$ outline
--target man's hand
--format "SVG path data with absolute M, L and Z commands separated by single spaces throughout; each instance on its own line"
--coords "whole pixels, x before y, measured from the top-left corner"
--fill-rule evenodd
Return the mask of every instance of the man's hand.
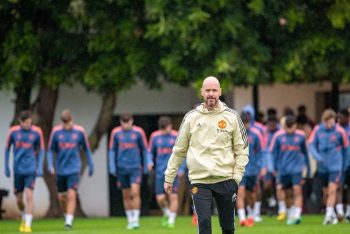
M 164 189 L 166 193 L 171 194 L 172 190 L 173 183 L 172 185 L 172 183 L 164 182 Z
M 147 165 L 148 169 L 149 172 L 153 170 L 153 168 L 154 164 L 152 163 L 150 163 Z
M 116 169 L 110 169 L 109 172 L 110 175 L 115 176 L 116 176 Z
M 90 166 L 88 172 L 89 177 L 91 177 L 94 173 L 94 167 L 92 166 Z
M 263 167 L 265 168 L 262 168 L 260 172 L 259 177 L 262 178 L 266 176 L 268 170 L 266 169 L 268 168 Z
M 55 175 L 55 171 L 53 167 L 49 169 L 49 173 L 52 175 Z
M 8 179 L 11 175 L 10 169 L 7 167 L 6 166 L 5 173 L 6 177 L 8 177 Z

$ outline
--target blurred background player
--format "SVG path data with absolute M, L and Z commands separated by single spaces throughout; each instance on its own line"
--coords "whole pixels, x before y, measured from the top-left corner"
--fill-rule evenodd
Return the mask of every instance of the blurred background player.
M 286 219 L 287 215 L 287 209 L 286 200 L 290 203 L 291 203 L 290 198 L 291 197 L 287 196 L 281 186 L 277 186 L 277 181 L 275 181 L 276 197 L 276 198 L 278 202 L 278 215 L 276 219 L 279 221 L 282 221 Z M 280 130 L 275 133 L 274 135 L 276 135 L 286 130 L 286 124 L 285 124 L 287 115 L 280 118 Z M 269 160 L 271 160 L 269 165 L 273 165 L 273 159 L 271 153 L 271 151 L 269 154 Z M 276 180 L 276 173 L 274 168 L 273 167 L 274 172 L 273 173 Z M 289 115 L 293 115 L 293 112 L 289 112 L 292 113 Z M 270 148 L 269 147 L 269 152 L 270 150 Z
M 147 142 L 146 136 L 143 129 L 137 126 L 133 125 L 133 116 L 129 113 L 120 114 L 120 126 L 113 129 L 110 137 L 108 159 L 109 157 L 109 171 L 111 175 L 116 175 L 118 180 L 117 185 L 122 191 L 124 207 L 128 222 L 127 229 L 134 229 L 139 228 L 139 220 L 141 204 L 140 191 L 140 184 L 141 186 L 143 172 L 148 172 L 148 170 L 152 169 L 153 163 L 148 157 Z
M 73 118 L 69 110 L 65 110 L 61 112 L 61 124 L 53 128 L 49 141 L 48 152 L 48 170 L 52 175 L 56 174 L 56 183 L 58 191 L 58 195 L 60 203 L 65 215 L 65 228 L 71 231 L 73 222 L 75 209 L 76 207 L 77 191 L 80 181 L 81 163 L 80 150 L 83 149 L 87 158 L 89 172 L 88 170 L 89 177 L 93 175 L 94 168 L 93 166 L 92 155 L 87 137 L 84 128 L 73 123 Z M 55 165 L 54 164 L 54 155 L 56 156 Z
M 254 225 L 254 213 L 252 207 L 254 206 L 256 198 L 256 192 L 258 185 L 258 175 L 266 173 L 266 169 L 259 170 L 263 167 L 262 165 L 264 162 L 262 151 L 262 147 L 261 142 L 263 142 L 262 136 L 259 131 L 255 128 L 250 126 L 250 121 L 249 117 L 246 113 L 242 113 L 241 118 L 246 128 L 248 137 L 249 145 L 249 161 L 247 165 L 246 164 L 246 169 L 238 190 L 237 205 L 238 216 L 239 216 L 241 226 L 247 226 L 249 227 Z M 246 217 L 245 206 L 245 201 L 247 201 L 247 206 L 251 208 L 248 209 L 248 218 Z
M 173 185 L 172 194 L 166 194 L 164 190 L 164 183 L 165 175 L 164 173 L 166 169 L 168 161 L 171 155 L 173 147 L 175 143 L 177 135 L 177 131 L 173 130 L 171 121 L 170 117 L 165 116 L 161 116 L 158 121 L 159 130 L 155 131 L 151 134 L 150 141 L 150 145 L 149 149 L 151 156 L 150 156 L 155 162 L 156 177 L 155 182 L 155 190 L 156 198 L 157 202 L 163 213 L 162 226 L 171 228 L 175 228 L 175 220 L 177 215 L 178 205 L 178 196 L 179 180 L 176 178 Z M 184 175 L 184 168 L 180 167 L 177 175 Z
M 298 107 L 297 124 L 297 128 L 304 131 L 306 136 L 306 139 L 308 139 L 312 131 L 312 129 L 314 126 L 314 122 L 307 116 L 306 111 L 306 107 L 305 105 L 301 105 Z
M 243 107 L 242 113 L 246 114 L 247 118 L 249 119 L 250 127 L 253 127 L 258 129 L 262 136 L 264 136 L 265 132 L 265 126 L 261 123 L 256 121 L 255 118 L 255 109 L 251 106 L 253 105 L 247 105 Z
M 266 135 L 265 137 L 266 130 L 265 126 L 261 123 L 255 120 L 256 115 L 255 114 L 255 110 L 252 105 L 246 105 L 245 107 L 244 105 L 242 112 L 246 115 L 249 120 L 249 126 L 258 130 L 260 133 L 262 137 L 261 145 L 262 149 L 264 149 L 266 144 L 265 139 L 266 141 Z M 262 189 L 260 185 L 260 181 L 264 178 L 260 176 L 259 177 L 259 186 L 256 187 L 256 197 L 255 202 L 253 207 L 254 218 L 255 222 L 260 222 L 262 221 L 261 212 Z M 251 209 L 249 206 L 247 210 Z
M 302 173 L 304 168 L 307 167 L 307 176 L 310 177 L 310 165 L 304 132 L 300 130 L 296 130 L 296 118 L 290 115 L 286 117 L 285 124 L 285 131 L 281 131 L 274 135 L 271 143 L 270 150 L 274 163 L 274 167 L 277 174 L 277 186 L 284 190 L 291 189 L 293 200 L 290 205 L 289 203 L 290 211 L 288 217 L 287 224 L 299 224 L 301 221 L 301 216 L 303 200 L 302 185 Z
M 326 212 L 323 224 L 337 224 L 338 220 L 334 211 L 334 206 L 336 202 L 336 198 L 337 188 L 341 178 L 343 155 L 348 146 L 348 140 L 345 132 L 343 128 L 335 124 L 336 114 L 332 109 L 326 109 L 322 114 L 322 123 L 315 127 L 309 139 L 311 153 L 317 162 L 317 177 L 321 182 L 323 186 L 323 193 L 326 205 Z
M 32 125 L 32 117 L 30 111 L 22 111 L 19 116 L 19 121 L 20 125 L 16 125 L 10 128 L 6 141 L 5 158 L 5 175 L 10 178 L 11 172 L 9 162 L 11 145 L 13 145 L 14 163 L 13 162 L 14 180 L 14 192 L 16 196 L 17 205 L 22 215 L 22 219 L 19 231 L 26 233 L 32 233 L 31 226 L 33 215 L 33 192 L 36 176 L 43 176 L 44 147 L 44 143 L 42 131 L 39 127 Z M 26 202 L 23 201 L 23 191 L 25 194 Z
M 344 153 L 343 163 L 342 170 L 342 176 L 341 182 L 338 187 L 337 194 L 337 200 L 336 209 L 338 218 L 341 222 L 345 216 L 348 222 L 349 220 L 350 222 L 350 203 L 349 196 L 346 195 L 348 194 L 344 194 L 347 198 L 348 203 L 347 207 L 346 214 L 344 214 L 343 197 L 343 192 L 347 191 L 349 187 L 350 183 L 349 178 L 347 178 L 349 164 L 350 162 L 350 155 L 349 146 L 348 148 Z M 341 110 L 340 110 L 337 116 L 338 123 L 344 130 L 349 141 L 350 137 L 349 111 L 347 109 L 343 109 Z
M 345 159 L 346 160 L 342 163 L 344 164 L 343 168 L 344 168 L 343 170 L 345 174 L 344 175 L 344 188 L 346 188 L 347 193 L 343 194 L 347 197 L 347 204 L 345 216 L 347 222 L 350 223 L 350 147 L 348 147 L 347 153 Z M 350 138 L 350 132 L 349 127 L 348 127 L 346 131 L 346 133 L 348 137 L 349 140 Z M 349 123 L 346 125 L 349 126 L 349 124 Z M 348 119 L 349 121 L 349 117 L 348 115 Z
M 273 136 L 280 128 L 278 119 L 276 115 L 277 113 L 274 108 L 269 108 L 268 112 L 268 116 L 266 124 L 266 128 L 265 139 L 266 145 L 264 149 L 264 159 L 266 160 L 265 165 L 267 165 L 267 172 L 263 179 L 263 188 L 266 194 L 268 205 L 269 210 L 268 211 L 271 215 L 273 209 L 276 205 L 276 199 L 274 194 L 275 192 L 275 180 L 274 171 L 272 167 L 270 151 L 269 150 Z

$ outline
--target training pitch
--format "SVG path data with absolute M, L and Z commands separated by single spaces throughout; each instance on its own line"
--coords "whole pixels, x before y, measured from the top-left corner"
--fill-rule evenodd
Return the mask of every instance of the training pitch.
M 187 216 L 177 217 L 176 227 L 173 229 L 169 229 L 161 227 L 161 217 L 141 217 L 141 227 L 136 230 L 126 230 L 126 218 L 104 218 L 98 219 L 94 218 L 80 219 L 75 219 L 73 230 L 69 231 L 66 231 L 63 226 L 63 219 L 48 219 L 34 220 L 32 228 L 33 233 L 39 233 L 52 234 L 61 233 L 88 234 L 92 233 L 111 234 L 121 233 L 164 234 L 170 233 L 183 234 L 193 234 L 197 233 L 197 229 L 191 223 L 191 217 Z M 323 216 L 310 215 L 308 216 L 304 215 L 302 219 L 302 225 L 287 226 L 284 222 L 279 222 L 275 220 L 275 217 L 263 217 L 264 221 L 255 225 L 254 227 L 239 227 L 237 219 L 236 220 L 236 233 L 239 234 L 309 234 L 343 234 L 350 233 L 350 223 L 341 223 L 336 225 L 322 226 Z M 20 222 L 15 220 L 0 220 L 0 233 L 3 234 L 19 233 L 18 228 Z M 218 218 L 214 216 L 213 219 L 213 234 L 221 234 L 218 222 Z

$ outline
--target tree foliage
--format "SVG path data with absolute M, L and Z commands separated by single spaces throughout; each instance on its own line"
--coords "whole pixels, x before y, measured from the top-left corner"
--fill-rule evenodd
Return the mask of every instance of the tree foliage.
M 349 2 L 344 0 L 326 1 L 313 0 L 309 1 L 268 1 L 260 0 L 242 1 L 230 1 L 226 0 L 214 1 L 188 1 L 180 0 L 175 2 L 146 0 L 147 16 L 149 20 L 148 29 L 146 36 L 151 40 L 157 41 L 161 46 L 161 61 L 162 71 L 180 83 L 189 79 L 201 79 L 209 74 L 213 74 L 225 79 L 236 85 L 243 85 L 276 82 L 307 82 L 328 80 L 349 81 L 348 63 L 349 59 L 349 28 L 348 23 L 350 19 Z

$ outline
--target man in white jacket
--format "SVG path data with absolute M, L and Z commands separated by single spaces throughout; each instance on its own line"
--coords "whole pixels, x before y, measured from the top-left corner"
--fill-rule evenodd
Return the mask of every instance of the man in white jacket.
M 248 163 L 248 142 L 246 130 L 237 112 L 229 108 L 219 100 L 221 93 L 220 83 L 216 77 L 208 77 L 203 81 L 201 92 L 204 102 L 195 109 L 186 114 L 181 125 L 177 139 L 165 173 L 165 177 L 164 190 L 170 193 L 172 188 L 172 184 L 176 175 L 178 168 L 186 157 L 189 171 L 189 178 L 191 182 L 193 201 L 198 220 L 199 234 L 211 234 L 211 214 L 212 198 L 216 199 L 219 215 L 219 219 L 221 228 L 223 234 L 229 234 L 234 233 L 234 209 L 238 186 L 244 173 L 246 164 Z

